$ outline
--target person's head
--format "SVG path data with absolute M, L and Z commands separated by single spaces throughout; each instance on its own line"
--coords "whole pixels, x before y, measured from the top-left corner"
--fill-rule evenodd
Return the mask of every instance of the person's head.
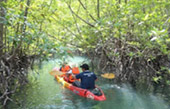
M 89 70 L 89 68 L 88 64 L 84 64 L 79 67 L 83 69 L 81 70 Z
M 75 63 L 71 63 L 68 65 L 72 68 L 76 67 L 76 64 Z
M 67 64 L 67 62 L 63 62 L 62 67 L 65 67 Z

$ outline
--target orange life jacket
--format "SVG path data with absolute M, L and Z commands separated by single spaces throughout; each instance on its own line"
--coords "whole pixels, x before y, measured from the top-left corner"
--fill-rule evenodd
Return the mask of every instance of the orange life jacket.
M 61 71 L 63 72 L 67 72 L 71 69 L 69 65 L 64 66 L 66 67 L 61 67 Z
M 73 67 L 72 69 L 72 73 L 76 75 L 77 74 L 81 73 L 80 72 L 78 67 Z M 75 80 L 79 80 L 74 78 L 71 76 L 73 75 L 69 75 L 69 82 L 71 82 L 71 83 L 75 81 Z
M 73 67 L 72 69 L 72 73 L 75 74 L 79 74 L 80 72 L 78 67 Z
M 63 77 L 67 74 L 64 74 L 69 71 L 71 68 L 69 65 L 65 65 L 67 66 L 61 67 L 60 71 L 64 72 L 63 73 L 63 74 L 59 76 Z

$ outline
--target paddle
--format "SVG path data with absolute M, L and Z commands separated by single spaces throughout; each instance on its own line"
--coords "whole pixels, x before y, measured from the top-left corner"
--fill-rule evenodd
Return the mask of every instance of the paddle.
M 58 75 L 62 75 L 66 73 L 64 72 L 59 71 L 59 69 L 55 67 L 52 71 L 48 72 L 51 73 L 49 74 L 53 76 Z M 113 73 L 105 73 L 100 75 L 103 76 L 101 77 L 108 79 L 114 79 L 115 78 L 115 74 Z
M 104 78 L 110 79 L 114 79 L 115 78 L 115 74 L 113 73 L 105 73 L 100 75 Z
M 49 74 L 53 76 L 58 75 L 62 75 L 66 73 L 59 71 L 59 69 L 55 67 L 52 71 L 48 72 L 51 73 Z

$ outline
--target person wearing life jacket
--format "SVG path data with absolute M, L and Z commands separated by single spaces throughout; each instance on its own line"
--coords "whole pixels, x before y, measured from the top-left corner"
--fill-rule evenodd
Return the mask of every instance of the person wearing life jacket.
M 64 72 L 68 72 L 71 68 L 69 65 L 65 64 L 61 66 L 63 67 L 60 68 L 60 71 Z
M 63 75 L 60 76 L 62 77 L 66 76 L 66 73 L 71 70 L 71 68 L 68 64 L 67 66 L 67 63 L 64 63 L 60 69 L 61 72 L 63 72 Z
M 75 78 L 73 78 L 72 74 L 76 75 L 80 73 L 79 68 L 75 66 L 73 66 L 73 68 L 67 73 L 68 75 L 68 82 L 72 83 L 76 80 L 79 80 Z

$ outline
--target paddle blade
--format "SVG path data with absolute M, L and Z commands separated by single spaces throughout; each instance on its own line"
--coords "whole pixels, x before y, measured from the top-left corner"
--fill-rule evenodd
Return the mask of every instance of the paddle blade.
M 57 75 L 62 75 L 64 73 L 60 71 L 50 71 L 50 73 L 49 71 L 50 75 L 54 76 Z
M 58 75 L 63 75 L 64 73 L 60 71 L 59 70 L 58 68 L 54 68 L 53 70 L 48 73 L 53 76 Z
M 107 73 L 100 75 L 104 78 L 110 79 L 114 79 L 115 78 L 115 74 L 111 73 Z

